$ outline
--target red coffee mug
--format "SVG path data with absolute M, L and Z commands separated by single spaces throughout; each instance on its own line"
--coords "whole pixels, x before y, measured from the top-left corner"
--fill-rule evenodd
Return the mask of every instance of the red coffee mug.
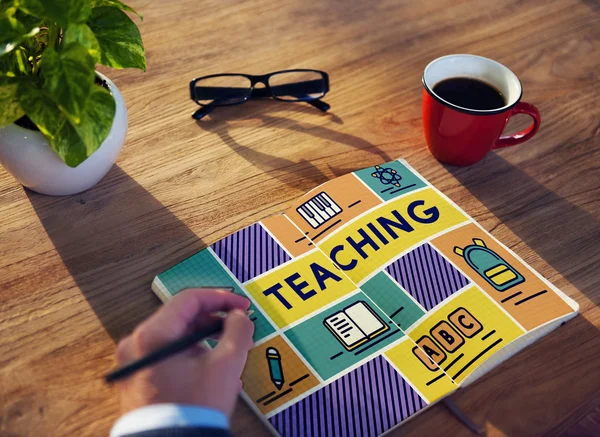
M 439 161 L 453 165 L 464 166 L 473 164 L 481 160 L 489 150 L 520 144 L 532 138 L 538 130 L 541 122 L 540 113 L 535 106 L 520 101 L 522 94 L 522 86 L 516 75 L 505 66 L 497 62 L 480 56 L 461 54 L 441 57 L 431 62 L 425 69 L 423 74 L 422 113 L 426 141 L 431 152 Z M 477 79 L 493 86 L 503 94 L 507 105 L 500 108 L 491 110 L 477 110 L 461 107 L 444 100 L 433 91 L 436 84 L 444 80 L 457 77 Z M 522 113 L 532 116 L 533 122 L 527 129 L 508 136 L 500 136 L 511 115 Z

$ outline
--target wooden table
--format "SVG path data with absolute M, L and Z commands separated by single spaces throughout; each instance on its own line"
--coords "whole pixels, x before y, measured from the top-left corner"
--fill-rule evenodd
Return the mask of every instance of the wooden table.
M 168 2 L 130 1 L 146 17 L 140 27 L 147 50 L 149 72 L 107 71 L 124 95 L 130 114 L 128 139 L 116 165 L 95 188 L 73 197 L 51 198 L 25 190 L 7 173 L 0 169 L 0 436 L 104 436 L 119 413 L 116 392 L 102 383 L 101 376 L 114 365 L 114 344 L 160 305 L 150 288 L 151 279 L 158 273 L 234 231 L 284 209 L 301 194 L 330 178 L 402 156 L 510 248 L 580 304 L 582 314 L 452 398 L 477 422 L 484 423 L 489 436 L 579 435 L 600 433 L 600 273 L 600 4 L 597 0 L 525 1 L 333 1 L 305 2 L 289 0 L 172 0 Z M 489 154 L 484 161 L 470 168 L 448 168 L 435 161 L 425 148 L 420 118 L 421 72 L 428 62 L 443 54 L 465 52 L 491 57 L 512 68 L 524 84 L 524 99 L 539 106 L 544 121 L 537 137 L 525 145 Z M 307 105 L 265 101 L 219 110 L 197 124 L 189 117 L 195 106 L 188 97 L 188 81 L 195 76 L 221 72 L 261 73 L 292 67 L 323 68 L 331 75 L 330 114 L 324 115 Z M 439 404 L 391 435 L 472 435 Z M 233 430 L 240 435 L 265 436 L 266 430 L 242 402 L 233 417 Z M 529 120 L 520 119 L 508 127 L 514 129 Z

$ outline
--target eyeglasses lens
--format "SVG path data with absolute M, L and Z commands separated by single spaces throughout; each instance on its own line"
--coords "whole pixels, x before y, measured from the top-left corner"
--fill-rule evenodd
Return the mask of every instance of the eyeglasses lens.
M 327 86 L 325 78 L 322 73 L 310 71 L 292 71 L 288 72 L 278 73 L 269 78 L 269 86 L 274 97 L 280 100 L 290 101 L 309 100 L 319 99 L 325 95 Z
M 213 104 L 217 106 L 223 106 L 236 104 L 247 100 L 251 92 L 251 81 L 243 76 L 229 75 L 224 75 L 200 79 L 196 82 L 194 90 L 196 101 L 200 104 L 204 105 Z

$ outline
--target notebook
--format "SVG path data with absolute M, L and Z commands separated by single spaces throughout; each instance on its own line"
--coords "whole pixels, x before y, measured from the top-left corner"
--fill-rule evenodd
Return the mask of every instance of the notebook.
M 243 397 L 276 436 L 378 436 L 396 427 L 458 389 L 470 383 L 575 315 L 579 306 L 509 250 L 405 162 L 399 160 L 356 171 L 329 181 L 303 196 L 284 212 L 237 231 L 155 277 L 151 288 L 164 302 L 188 287 L 227 286 L 250 299 L 255 342 L 242 375 Z

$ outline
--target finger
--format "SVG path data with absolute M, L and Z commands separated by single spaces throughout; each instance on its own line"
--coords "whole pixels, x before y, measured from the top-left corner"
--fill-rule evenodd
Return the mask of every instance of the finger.
M 186 353 L 188 357 L 193 358 L 195 359 L 200 357 L 205 356 L 206 353 L 211 351 L 212 350 L 209 345 L 204 342 L 201 342 L 187 350 L 185 353 Z
M 219 334 L 215 334 L 217 335 L 213 335 L 209 337 L 209 339 L 215 342 L 219 342 L 221 339 L 221 335 Z
M 179 338 L 195 329 L 198 322 L 202 317 L 207 317 L 209 313 L 217 311 L 229 311 L 235 309 L 245 310 L 250 306 L 250 302 L 247 298 L 237 295 L 227 289 L 188 289 L 181 292 L 137 328 L 134 332 L 134 343 L 139 352 L 144 353 Z
M 135 360 L 135 353 L 133 349 L 132 340 L 132 336 L 128 336 L 119 341 L 116 350 L 116 359 L 119 366 L 127 364 Z
M 169 320 L 171 323 L 176 322 L 173 326 L 176 331 L 176 328 L 184 329 L 191 323 L 195 323 L 198 319 L 198 315 L 204 313 L 210 313 L 218 311 L 229 311 L 235 309 L 247 310 L 250 305 L 250 301 L 245 297 L 233 293 L 231 289 L 209 288 L 200 288 L 196 289 L 187 289 L 179 293 L 166 305 L 157 312 L 156 316 L 162 320 Z
M 213 330 L 212 328 L 218 326 L 222 326 L 223 322 L 223 318 L 215 313 L 202 313 L 191 323 L 188 325 L 190 332 L 195 331 Z
M 222 334 L 219 342 L 215 348 L 215 353 L 218 357 L 241 362 L 240 372 L 245 362 L 247 354 L 253 344 L 252 338 L 254 330 L 254 325 L 249 319 L 245 312 L 234 310 L 229 313 L 226 317 Z

